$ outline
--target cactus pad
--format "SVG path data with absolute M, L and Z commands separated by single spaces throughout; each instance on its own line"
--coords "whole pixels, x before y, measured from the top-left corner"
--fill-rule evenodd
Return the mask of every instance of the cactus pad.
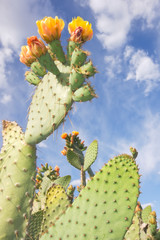
M 35 147 L 26 144 L 24 140 L 24 135 L 20 127 L 14 122 L 3 121 L 3 146 L 0 154 L 0 158 L 2 162 L 0 169 L 0 217 L 1 221 L 0 228 L 0 239 L 15 240 L 20 239 L 24 236 L 32 202 L 34 190 L 34 181 L 36 170 L 36 162 Z
M 57 218 L 59 218 L 62 214 L 67 208 L 70 202 L 69 202 L 67 194 L 65 192 L 64 188 L 59 185 L 54 185 L 48 189 L 47 194 L 45 206 L 43 222 L 42 232 L 46 232 L 50 225 L 54 225 L 53 224 Z
M 35 85 L 38 85 L 33 96 L 29 111 L 28 123 L 25 135 L 25 139 L 27 143 L 32 144 L 36 144 L 47 138 L 64 120 L 74 101 L 81 102 L 89 101 L 96 96 L 95 92 L 93 88 L 90 84 L 85 78 L 89 79 L 88 78 L 96 73 L 96 70 L 93 66 L 91 61 L 85 63 L 88 53 L 80 48 L 80 44 L 71 44 L 72 46 L 71 50 L 69 55 L 65 56 L 62 49 L 60 41 L 56 40 L 49 44 L 48 51 L 44 54 L 37 58 L 36 62 L 33 62 L 31 66 L 32 71 L 26 73 L 26 80 Z M 70 46 L 70 40 L 67 46 Z M 42 80 L 39 76 L 43 77 Z M 60 49 L 60 52 L 57 50 Z
M 146 207 L 145 207 L 142 212 L 142 219 L 144 223 L 148 223 L 149 221 L 149 215 L 152 211 L 152 209 L 150 205 Z
M 85 171 L 93 164 L 97 157 L 98 151 L 98 144 L 97 140 L 94 140 L 89 146 L 86 151 L 84 159 L 84 171 Z
M 37 212 L 32 215 L 31 216 L 31 217 L 27 231 L 27 233 L 25 239 L 26 240 L 37 240 L 39 239 L 39 235 L 41 231 L 41 226 L 43 218 L 43 210 L 41 210 Z
M 108 239 L 112 240 L 123 239 L 124 236 L 127 229 L 131 224 L 139 193 L 139 178 L 138 169 L 134 160 L 130 155 L 121 155 L 109 161 L 87 184 L 73 204 L 72 207 L 68 208 L 65 214 L 56 222 L 54 226 L 49 228 L 47 233 L 40 238 L 41 240 L 58 239 L 64 240 L 69 239 L 96 239 L 103 240 Z

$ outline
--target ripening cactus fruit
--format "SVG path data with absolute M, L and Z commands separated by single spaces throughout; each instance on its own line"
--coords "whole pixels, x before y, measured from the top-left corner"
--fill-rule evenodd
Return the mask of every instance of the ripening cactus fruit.
M 27 129 L 26 128 L 25 139 L 28 144 L 36 144 L 47 138 L 64 120 L 74 101 L 81 102 L 89 101 L 96 96 L 94 89 L 88 81 L 88 78 L 92 76 L 97 72 L 91 61 L 92 60 L 86 61 L 89 54 L 88 52 L 81 49 L 82 44 L 91 39 L 93 34 L 93 31 L 90 24 L 79 17 L 71 22 L 68 26 L 69 32 L 71 35 L 68 42 L 67 55 L 64 54 L 60 41 L 61 32 L 64 26 L 64 23 L 62 19 L 47 17 L 37 22 L 38 30 L 43 40 L 49 45 L 46 47 L 42 40 L 34 36 L 28 38 L 28 46 L 23 46 L 20 57 L 20 61 L 30 67 L 31 67 L 31 71 L 26 71 L 26 80 L 31 83 L 37 86 L 29 109 Z
M 137 202 L 137 199 L 139 195 L 139 177 L 138 168 L 133 158 L 128 155 L 124 154 L 116 157 L 109 161 L 87 184 L 81 191 L 79 195 L 75 200 L 71 207 L 69 207 L 66 211 L 48 230 L 49 231 L 40 237 L 41 240 L 55 240 L 59 239 L 63 240 L 70 239 L 68 240 L 81 239 L 98 239 L 103 240 L 110 239 L 115 240 L 120 239 L 122 240 L 127 230 L 131 224 Z
M 35 146 L 28 145 L 24 139 L 24 134 L 21 129 L 16 122 L 3 121 L 3 144 L 2 149 L 0 155 L 0 215 L 1 224 L 0 222 L 0 240 L 15 240 L 24 238 L 27 225 L 30 214 L 34 193 L 35 178 L 36 168 L 36 150 Z

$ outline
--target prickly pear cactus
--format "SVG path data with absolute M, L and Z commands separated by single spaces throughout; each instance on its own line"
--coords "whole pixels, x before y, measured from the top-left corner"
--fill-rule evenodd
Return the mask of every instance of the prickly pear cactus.
M 59 218 L 68 207 L 69 203 L 70 203 L 67 195 L 64 189 L 64 188 L 59 185 L 54 185 L 48 189 L 46 197 L 46 201 L 45 206 L 44 215 L 42 227 L 42 232 L 46 232 L 50 226 L 54 224 L 55 220 Z
M 76 168 L 80 170 L 82 170 L 82 166 L 83 167 L 83 171 L 88 171 L 89 174 L 92 178 L 94 175 L 90 167 L 95 161 L 97 157 L 98 151 L 98 142 L 99 141 L 95 140 L 90 144 L 88 148 L 84 146 L 84 141 L 81 141 L 81 140 L 78 135 L 79 135 L 79 132 L 74 131 L 68 135 L 67 133 L 63 133 L 61 136 L 62 138 L 66 140 L 66 145 L 64 148 L 61 152 L 62 154 L 67 156 L 67 159 L 70 164 Z M 84 151 L 86 150 L 85 156 L 82 152 Z
M 87 57 L 89 53 L 81 49 L 82 44 L 91 38 L 93 34 L 90 24 L 82 19 L 77 21 L 76 29 L 72 30 L 75 26 L 74 21 L 71 22 L 69 30 L 70 29 L 71 36 L 68 42 L 68 51 L 66 56 L 64 53 L 59 38 L 55 29 L 58 29 L 58 34 L 63 29 L 64 24 L 62 19 L 46 18 L 37 22 L 39 32 L 42 38 L 49 44 L 47 48 L 42 41 L 36 37 L 28 38 L 28 46 L 22 48 L 22 51 L 20 60 L 32 69 L 31 72 L 27 71 L 26 76 L 26 80 L 37 86 L 35 93 L 32 98 L 32 101 L 29 109 L 27 129 L 26 128 L 25 139 L 28 144 L 36 144 L 47 138 L 64 120 L 74 101 L 79 102 L 83 102 L 88 101 L 96 97 L 95 91 L 88 81 L 89 77 L 94 76 L 96 70 L 91 61 L 86 61 Z M 30 58 L 27 54 L 25 54 L 30 51 Z M 51 31 L 53 36 L 49 36 Z M 50 29 L 52 25 L 54 29 Z
M 59 239 L 63 240 L 70 239 L 98 239 L 103 240 L 110 239 L 115 240 L 123 238 L 127 229 L 131 224 L 131 223 L 139 194 L 139 178 L 138 169 L 134 160 L 131 156 L 125 154 L 114 158 L 107 164 L 89 181 L 84 189 L 80 193 L 78 197 L 73 204 L 58 221 L 55 222 L 54 226 L 49 228 L 47 233 L 43 234 L 40 240 Z
M 145 207 L 142 211 L 142 218 L 143 222 L 148 224 L 149 220 L 149 215 L 152 211 L 152 209 L 151 205 L 149 205 Z
M 36 170 L 36 151 L 35 147 L 26 144 L 24 139 L 24 135 L 21 129 L 16 122 L 3 121 L 3 146 L 0 155 L 0 163 L 1 161 L 0 170 L 0 217 L 1 221 L 0 228 L 0 240 L 14 240 L 21 239 L 25 236 L 25 232 L 28 220 L 30 213 L 34 192 L 34 181 Z

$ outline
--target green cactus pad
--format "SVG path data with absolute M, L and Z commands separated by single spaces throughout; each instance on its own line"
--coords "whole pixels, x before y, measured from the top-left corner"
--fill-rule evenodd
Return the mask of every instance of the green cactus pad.
M 73 151 L 69 149 L 67 152 L 67 159 L 70 164 L 76 168 L 80 170 L 81 170 L 81 164 L 82 166 L 81 161 L 81 160 L 80 156 Z
M 73 96 L 73 100 L 77 102 L 81 102 L 81 101 L 83 102 L 92 100 L 95 96 L 96 97 L 94 90 L 89 84 L 87 84 L 81 87 L 77 90 L 75 91 Z
M 26 144 L 24 140 L 24 135 L 20 127 L 15 122 L 3 121 L 3 146 L 0 154 L 0 158 L 2 161 L 0 172 L 0 217 L 1 221 L 0 228 L 0 239 L 7 240 L 15 240 L 20 239 L 24 237 L 28 219 L 30 214 L 31 207 L 34 193 L 34 181 L 36 170 L 36 151 L 35 147 Z
M 69 65 L 72 57 L 72 54 L 74 50 L 74 49 L 78 47 L 78 48 L 83 44 L 76 42 L 72 41 L 68 41 L 67 52 L 67 57 Z
M 65 175 L 67 176 L 61 177 L 59 178 L 54 181 L 54 184 L 56 184 L 60 185 L 66 190 L 71 180 L 71 176 L 69 175 Z
M 96 70 L 91 61 L 88 62 L 81 67 L 79 68 L 81 69 L 79 69 L 81 73 L 85 75 L 87 77 L 94 76 L 97 71 Z
M 34 73 L 39 76 L 43 77 L 46 73 L 46 69 L 37 61 L 35 63 L 34 61 L 31 65 L 31 68 Z
M 138 169 L 134 160 L 131 156 L 125 154 L 114 158 L 97 173 L 87 184 L 73 204 L 71 208 L 68 208 L 65 214 L 56 222 L 54 226 L 49 228 L 47 233 L 40 238 L 42 240 L 56 239 L 67 240 L 81 239 L 117 240 L 123 239 L 127 229 L 131 224 L 139 193 L 139 178 Z
M 39 84 L 37 88 L 33 97 L 29 112 L 28 124 L 25 135 L 26 142 L 31 144 L 35 144 L 47 138 L 59 125 L 65 117 L 72 104 L 72 93 L 69 87 L 65 86 L 58 82 L 56 76 L 48 72 Z
M 43 210 L 41 210 L 37 212 L 32 215 L 31 216 L 27 232 L 25 239 L 26 240 L 37 240 L 39 239 L 39 235 L 41 231 L 41 227 L 43 218 Z
M 98 151 L 98 144 L 97 140 L 94 140 L 89 146 L 86 151 L 84 159 L 84 171 L 85 171 L 93 164 L 97 157 Z
M 53 55 L 53 57 L 58 59 L 60 62 L 65 63 L 66 61 L 65 55 L 63 51 L 63 48 L 62 48 L 60 40 L 54 40 L 48 44 L 51 51 L 52 51 Z
M 87 81 L 85 85 L 84 83 L 86 78 L 93 75 L 94 68 L 91 62 L 85 64 L 86 59 L 89 54 L 88 52 L 81 49 L 82 43 L 76 43 L 69 40 L 67 50 L 67 56 L 65 56 L 60 40 L 53 40 L 46 48 L 46 52 L 37 58 L 37 62 L 31 65 L 32 72 L 26 73 L 26 80 L 35 85 L 37 85 L 29 110 L 27 127 L 25 135 L 25 139 L 27 143 L 32 145 L 40 142 L 45 139 L 56 130 L 64 120 L 74 101 L 88 101 L 95 97 L 96 97 L 95 93 L 93 89 Z M 43 77 L 41 80 L 39 76 Z M 48 72 L 44 75 L 45 71 Z
M 25 74 L 25 80 L 29 82 L 30 84 L 37 85 L 40 83 L 41 79 L 33 72 L 27 71 Z
M 73 91 L 77 89 L 82 86 L 83 83 L 85 79 L 86 78 L 82 75 L 84 74 L 79 73 L 77 69 L 73 69 L 70 75 L 69 81 L 71 88 Z
M 126 234 L 124 238 L 124 240 L 141 240 L 140 235 L 140 223 L 139 214 L 138 216 L 137 212 L 133 218 L 133 222 Z
M 75 67 L 79 67 L 83 65 L 86 60 L 87 56 L 88 54 L 89 56 L 88 52 L 84 51 L 83 50 L 79 48 L 75 48 L 75 49 L 72 54 L 71 63 L 71 65 L 74 65 Z
M 67 208 L 70 203 L 67 195 L 64 189 L 64 188 L 59 185 L 53 185 L 47 192 L 44 214 L 43 220 L 42 231 L 43 232 L 47 231 L 47 230 L 51 224 L 52 226 L 53 224 L 57 218 L 59 218 L 62 214 Z
M 152 211 L 152 209 L 150 205 L 146 207 L 142 210 L 142 219 L 144 223 L 148 223 L 149 219 L 149 215 Z
M 41 55 L 38 59 L 38 60 L 42 66 L 46 68 L 47 70 L 56 75 L 59 75 L 60 73 L 56 65 L 52 59 L 49 53 L 47 51 L 46 54 Z

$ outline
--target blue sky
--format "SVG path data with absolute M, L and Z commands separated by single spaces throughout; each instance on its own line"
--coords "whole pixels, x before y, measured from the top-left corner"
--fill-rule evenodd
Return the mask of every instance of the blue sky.
M 46 16 L 56 17 L 57 16 L 65 21 L 65 26 L 61 38 L 63 46 L 66 47 L 69 36 L 67 28 L 68 23 L 75 17 L 79 16 L 88 21 L 92 24 L 94 35 L 92 40 L 87 42 L 84 46 L 85 49 L 91 52 L 91 58 L 99 73 L 95 77 L 91 79 L 92 83 L 95 87 L 98 98 L 86 103 L 76 103 L 73 109 L 69 114 L 70 120 L 67 116 L 65 123 L 52 135 L 48 139 L 37 146 L 38 165 L 47 162 L 54 167 L 56 165 L 60 166 L 62 176 L 70 173 L 75 184 L 79 178 L 79 171 L 70 166 L 60 152 L 63 148 L 64 142 L 60 137 L 63 131 L 69 133 L 74 130 L 79 131 L 81 139 L 88 145 L 96 138 L 99 143 L 99 152 L 97 160 L 92 167 L 95 172 L 102 167 L 110 158 L 122 153 L 129 153 L 129 146 L 136 147 L 139 153 L 137 161 L 140 167 L 141 179 L 141 189 L 142 193 L 139 199 L 143 205 L 148 204 L 152 204 L 154 210 L 156 210 L 160 219 L 160 196 L 159 192 L 160 182 L 160 66 L 160 0 L 81 0 L 13 0 L 1 0 L 0 11 L 0 27 L 1 31 L 0 42 L 0 120 L 6 120 L 15 121 L 25 130 L 27 123 L 27 111 L 35 88 L 25 81 L 24 74 L 27 69 L 19 60 L 19 56 L 22 45 L 26 45 L 26 38 L 35 35 L 39 36 L 37 31 L 36 22 Z M 2 145 L 2 138 L 0 135 L 0 145 Z

